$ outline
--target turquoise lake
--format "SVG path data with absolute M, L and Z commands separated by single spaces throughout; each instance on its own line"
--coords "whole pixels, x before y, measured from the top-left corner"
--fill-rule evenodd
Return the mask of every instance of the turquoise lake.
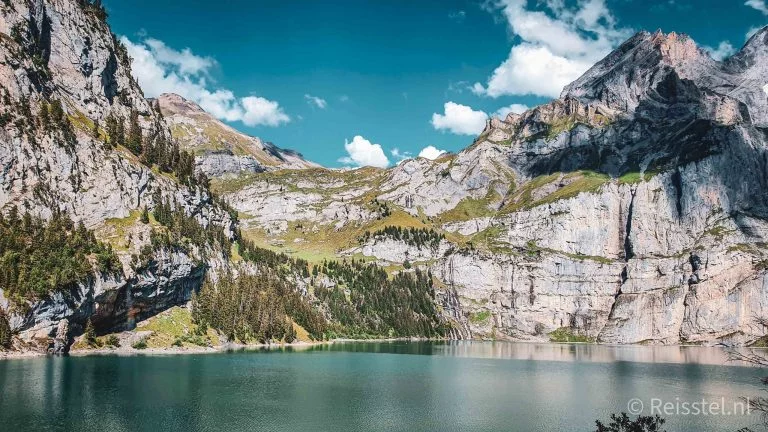
M 19 431 L 441 431 L 593 431 L 595 419 L 606 419 L 610 413 L 626 411 L 628 402 L 636 398 L 644 402 L 647 415 L 653 399 L 675 403 L 725 401 L 723 410 L 711 415 L 670 415 L 665 426 L 668 431 L 731 431 L 758 423 L 760 416 L 736 412 L 741 397 L 756 397 L 764 392 L 759 378 L 768 375 L 768 370 L 738 366 L 728 362 L 722 349 L 693 347 L 631 347 L 475 342 L 417 343 L 396 342 L 390 343 L 344 343 L 310 348 L 194 355 L 99 356 L 0 360 L 0 431 Z

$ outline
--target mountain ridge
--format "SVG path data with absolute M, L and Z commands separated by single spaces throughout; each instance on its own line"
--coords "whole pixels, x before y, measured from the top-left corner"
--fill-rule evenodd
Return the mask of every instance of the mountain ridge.
M 251 136 L 246 135 L 218 120 L 206 112 L 198 105 L 176 94 L 163 94 L 156 99 L 161 111 L 170 125 L 174 136 L 185 149 L 194 152 L 198 169 L 211 177 L 218 177 L 246 172 L 253 173 L 276 169 L 299 169 L 320 167 L 319 165 L 305 160 L 300 153 L 279 148 L 273 144 Z

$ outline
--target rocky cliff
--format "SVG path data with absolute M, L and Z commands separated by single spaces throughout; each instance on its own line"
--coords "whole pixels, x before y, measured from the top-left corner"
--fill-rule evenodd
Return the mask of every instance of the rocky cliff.
M 431 270 L 445 316 L 453 322 L 453 336 L 534 340 L 587 340 L 611 343 L 656 343 L 749 344 L 766 334 L 754 319 L 768 312 L 767 254 L 768 216 L 766 130 L 768 28 L 756 33 L 739 53 L 722 62 L 714 61 L 686 35 L 639 33 L 567 87 L 559 99 L 524 113 L 490 121 L 481 135 L 464 151 L 435 160 L 411 159 L 389 170 L 320 171 L 309 177 L 285 173 L 264 174 L 216 184 L 234 206 L 245 214 L 251 237 L 273 248 L 306 257 L 365 256 L 395 267 L 406 263 Z M 391 239 L 362 235 L 390 225 L 428 229 L 445 234 L 448 244 L 432 251 Z
M 202 250 L 192 248 L 186 251 L 158 248 L 140 265 L 135 264 L 140 251 L 149 244 L 150 235 L 139 221 L 138 214 L 143 207 L 152 210 L 162 199 L 204 226 L 219 226 L 232 237 L 233 222 L 229 214 L 213 203 L 210 195 L 204 188 L 181 182 L 171 173 L 163 172 L 138 158 L 108 135 L 106 128 L 110 118 L 127 119 L 136 112 L 139 137 L 170 137 L 170 132 L 151 103 L 144 98 L 130 71 L 130 61 L 125 50 L 109 30 L 100 6 L 73 0 L 15 0 L 0 3 L 0 111 L 0 208 L 4 214 L 12 208 L 48 219 L 54 213 L 62 213 L 89 228 L 106 234 L 102 238 L 113 246 L 121 262 L 122 270 L 106 274 L 97 272 L 79 283 L 41 298 L 30 298 L 24 305 L 9 300 L 0 285 L 0 311 L 4 311 L 21 349 L 64 350 L 90 317 L 101 332 L 130 326 L 133 322 L 172 305 L 187 301 L 193 288 L 200 285 L 206 268 L 217 263 L 201 263 Z M 60 108 L 57 120 L 48 120 L 55 107 Z

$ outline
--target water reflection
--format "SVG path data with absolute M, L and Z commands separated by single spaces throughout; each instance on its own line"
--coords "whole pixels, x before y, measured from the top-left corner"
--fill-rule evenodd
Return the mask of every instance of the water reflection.
M 547 361 L 584 362 L 602 362 L 606 363 L 619 362 L 690 364 L 740 366 L 748 366 L 744 363 L 730 360 L 729 355 L 730 349 L 719 347 L 681 346 L 655 346 L 533 343 L 507 342 L 451 341 L 425 342 L 393 341 L 389 342 L 339 342 L 328 344 L 300 347 L 279 348 L 280 351 L 299 352 L 345 352 L 426 355 L 439 355 L 455 357 Z M 763 352 L 768 356 L 768 350 L 755 350 Z M 749 349 L 741 348 L 740 352 L 745 352 Z
M 724 350 L 698 347 L 626 347 L 475 342 L 393 342 L 389 343 L 349 343 L 208 355 L 80 357 L 0 361 L 0 430 L 71 431 L 178 431 L 201 430 L 248 431 L 477 431 L 534 431 L 593 430 L 594 420 L 625 409 L 630 398 L 676 400 L 735 399 L 760 393 L 762 369 L 727 366 Z M 734 430 L 754 423 L 755 418 L 711 417 L 670 417 L 667 430 L 680 431 Z

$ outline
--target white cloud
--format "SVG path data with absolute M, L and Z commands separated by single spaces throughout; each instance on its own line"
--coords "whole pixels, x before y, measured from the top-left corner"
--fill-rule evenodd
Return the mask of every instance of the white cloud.
M 345 140 L 345 146 L 348 156 L 339 159 L 339 162 L 349 165 L 362 166 L 370 166 L 383 168 L 388 167 L 390 163 L 383 150 L 381 145 L 372 143 L 361 136 L 356 135 L 351 142 Z
M 421 150 L 418 156 L 419 157 L 425 158 L 430 160 L 434 160 L 448 152 L 438 149 L 434 146 L 430 145 Z
M 578 2 L 576 8 L 568 7 L 561 0 L 549 0 L 544 2 L 549 12 L 528 10 L 528 0 L 496 0 L 493 4 L 502 10 L 511 31 L 521 39 L 520 43 L 512 48 L 506 61 L 494 70 L 486 85 L 477 82 L 473 87 L 474 93 L 496 97 L 507 95 L 533 95 L 558 97 L 563 87 L 576 79 L 595 63 L 601 59 L 631 34 L 630 30 L 617 27 L 615 18 L 605 5 L 605 0 L 585 0 Z
M 402 151 L 398 148 L 393 148 L 390 152 L 392 156 L 396 159 L 396 163 L 398 164 L 406 159 L 408 159 L 412 157 L 412 153 L 407 151 Z
M 498 109 L 493 115 L 503 120 L 506 118 L 509 113 L 521 114 L 529 109 L 527 105 L 515 103 L 505 107 Z
M 195 55 L 188 47 L 178 51 L 168 47 L 164 42 L 153 38 L 144 39 L 144 44 L 150 48 L 155 57 L 162 65 L 166 66 L 177 67 L 179 71 L 182 75 L 190 74 L 191 75 L 202 73 L 207 74 L 210 69 L 216 65 L 215 59 L 208 57 L 203 57 Z
M 327 102 L 326 100 L 319 97 L 308 94 L 305 94 L 304 97 L 308 104 L 315 106 L 321 109 L 325 109 L 327 106 Z
M 768 4 L 766 4 L 766 0 L 746 0 L 745 5 L 753 8 L 761 12 L 766 15 L 768 15 Z
M 458 11 L 449 13 L 449 15 L 448 15 L 450 19 L 460 23 L 463 22 L 466 17 L 466 13 L 463 9 Z
M 210 71 L 216 64 L 212 58 L 194 55 L 188 48 L 178 51 L 168 47 L 161 41 L 154 39 L 147 39 L 141 42 L 134 43 L 125 37 L 121 37 L 121 42 L 125 45 L 132 60 L 132 72 L 147 97 L 156 97 L 163 93 L 176 93 L 199 104 L 202 108 L 217 118 L 231 122 L 239 121 L 249 126 L 265 125 L 276 126 L 290 121 L 289 116 L 285 114 L 277 102 L 254 96 L 238 98 L 228 89 L 212 89 L 206 79 Z
M 450 131 L 452 133 L 462 135 L 478 135 L 484 128 L 488 115 L 482 111 L 474 111 L 471 107 L 454 103 L 455 102 L 448 102 L 444 104 L 444 114 L 433 113 L 431 123 L 436 130 Z
M 704 47 L 705 50 L 709 52 L 712 58 L 716 60 L 721 61 L 729 57 L 735 53 L 736 49 L 730 42 L 726 41 L 721 41 L 717 48 L 708 47 Z

